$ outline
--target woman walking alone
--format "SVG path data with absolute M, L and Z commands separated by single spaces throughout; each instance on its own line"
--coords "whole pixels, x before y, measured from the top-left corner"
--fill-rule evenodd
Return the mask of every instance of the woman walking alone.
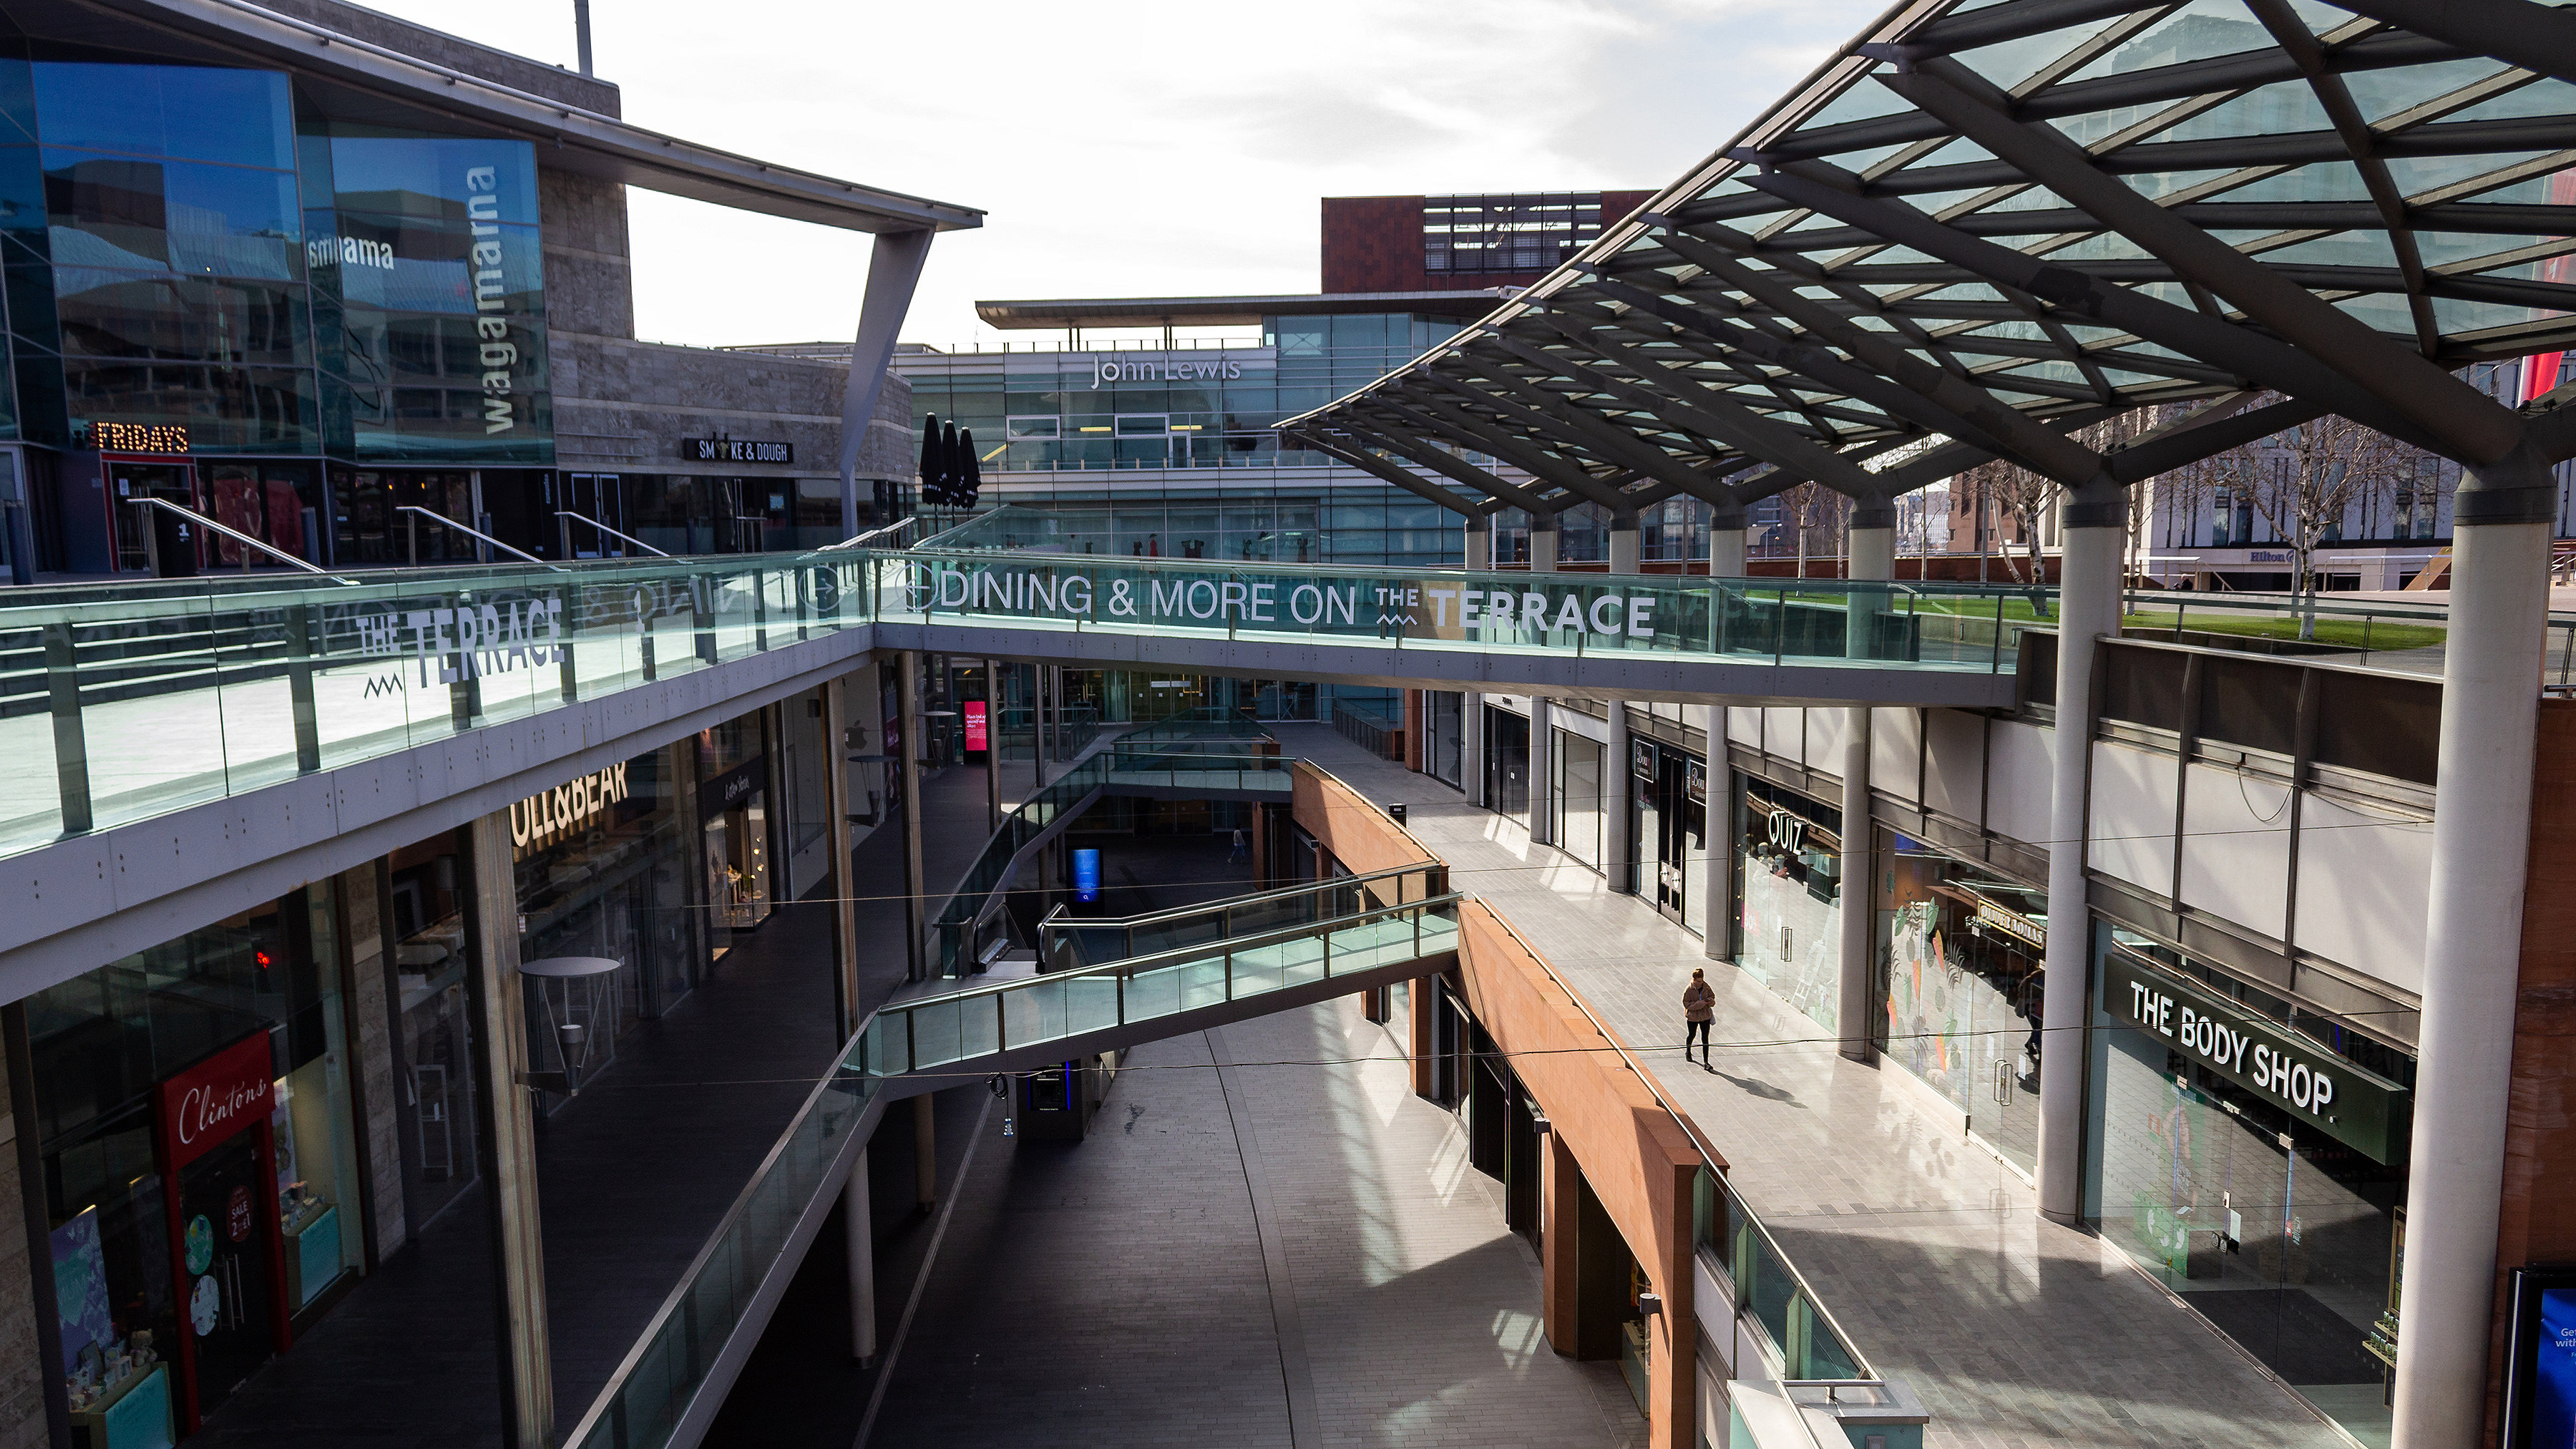
M 1710 1061 L 1709 1035 L 1714 1012 L 1715 994 L 1713 987 L 1705 980 L 1704 970 L 1696 968 L 1691 972 L 1691 980 L 1683 995 L 1686 1026 L 1685 1059 L 1689 1061 L 1691 1045 L 1694 1041 L 1698 1044 L 1701 1063 L 1706 1070 L 1713 1072 L 1713 1065 Z

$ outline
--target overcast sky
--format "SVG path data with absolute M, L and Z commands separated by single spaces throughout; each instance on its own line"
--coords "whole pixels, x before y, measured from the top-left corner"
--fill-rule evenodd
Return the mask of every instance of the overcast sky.
M 1483 0 L 1307 0 L 1294 6 L 1111 0 L 1102 3 L 830 4 L 818 0 L 593 0 L 597 74 L 622 86 L 626 118 L 642 126 L 837 177 L 985 209 L 984 229 L 947 233 L 934 245 L 903 338 L 942 345 L 1000 337 L 974 320 L 974 300 L 1316 291 L 1320 196 L 1523 190 L 1658 189 L 1705 156 L 1878 12 L 1877 0 Z M 661 341 L 712 344 L 846 338 L 856 323 L 866 236 L 631 192 L 638 335 Z M 506 7 L 381 0 L 378 9 L 548 62 L 575 62 L 570 0 Z

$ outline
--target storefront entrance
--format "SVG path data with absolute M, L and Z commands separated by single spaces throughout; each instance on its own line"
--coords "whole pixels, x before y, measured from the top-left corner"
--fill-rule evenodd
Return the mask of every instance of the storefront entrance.
M 274 1228 L 259 1207 L 265 1155 L 257 1133 L 243 1132 L 180 1171 L 178 1206 L 183 1258 L 183 1333 L 194 1386 L 191 1425 L 216 1408 L 279 1348 L 282 1331 L 276 1316 Z
M 1485 776 L 1482 786 L 1483 808 L 1518 817 L 1526 824 L 1529 817 L 1530 721 L 1524 717 L 1488 705 L 1483 719 Z
M 1881 1051 L 1964 1113 L 1969 1131 L 2025 1174 L 2035 1170 L 2046 932 L 2045 892 L 2000 877 L 1990 870 L 1924 850 L 1917 842 L 1880 831 L 1879 876 L 1888 886 L 1879 906 Z
M 169 1220 L 181 1377 L 178 1405 L 185 1428 L 192 1431 L 274 1353 L 285 1349 L 290 1334 L 283 1314 L 277 1157 L 270 1116 L 277 1101 L 269 1036 L 259 1032 L 158 1086 L 156 1120 Z
M 158 497 L 193 511 L 204 512 L 196 487 L 194 469 L 184 460 L 139 461 L 108 456 L 100 463 L 107 476 L 106 494 L 114 556 L 112 567 L 118 571 L 149 571 L 153 566 L 153 539 L 147 536 L 164 514 L 162 510 L 134 507 L 129 499 Z M 196 572 L 203 561 L 202 544 L 191 537 L 187 558 L 166 560 L 163 569 L 183 568 L 182 577 Z
M 2089 1134 L 2097 1139 L 2087 1205 L 2105 1240 L 2124 1249 L 2261 1362 L 2363 1442 L 2385 1442 L 2413 1061 L 2401 1050 L 2303 1012 L 2141 938 L 2100 927 Z
M 1705 936 L 1707 848 L 1706 835 L 1706 763 L 1702 758 L 1647 739 L 1632 737 L 1629 786 L 1632 792 L 1630 859 L 1636 862 L 1635 893 L 1655 904 L 1660 913 Z

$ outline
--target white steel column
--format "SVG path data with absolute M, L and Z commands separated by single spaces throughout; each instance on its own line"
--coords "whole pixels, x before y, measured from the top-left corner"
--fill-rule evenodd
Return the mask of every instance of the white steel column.
M 1559 533 L 1556 515 L 1536 516 L 1531 517 L 1529 570 L 1533 572 L 1555 572 L 1557 568 Z
M 1637 878 L 1639 850 L 1634 849 L 1632 812 L 1634 786 L 1629 759 L 1631 740 L 1627 703 L 1615 700 L 1607 702 L 1607 740 L 1601 774 L 1602 853 L 1604 874 L 1613 893 L 1644 894 L 1642 883 Z
M 869 1189 L 868 1148 L 864 1143 L 854 1158 L 844 1185 L 845 1253 L 850 1315 L 852 1360 L 862 1367 L 870 1367 L 878 1351 L 875 1294 L 872 1221 Z
M 1462 694 L 1461 721 L 1462 737 L 1461 788 L 1468 801 L 1481 807 L 1484 803 L 1484 782 L 1485 760 L 1483 723 L 1485 708 L 1482 693 L 1469 691 Z M 1469 519 L 1463 567 L 1469 571 L 1492 571 L 1493 564 L 1489 515 Z
M 1743 577 L 1745 570 L 1746 541 L 1742 513 L 1717 515 L 1713 520 L 1710 535 L 1709 573 L 1712 577 L 1723 578 Z
M 1638 518 L 1632 513 L 1613 518 L 1609 539 L 1609 573 L 1616 575 L 1632 575 L 1641 572 L 1641 535 Z
M 897 339 L 934 232 L 924 230 L 880 233 L 875 237 L 845 391 L 838 468 L 841 491 L 843 538 L 855 536 L 859 531 L 856 467 Z
M 1866 706 L 1847 707 L 1843 734 L 1837 1032 L 1842 1057 L 1864 1063 L 1874 1059 L 1875 882 L 1871 801 L 1871 709 Z M 1894 535 L 1888 506 L 1856 503 L 1850 530 L 1850 582 L 1886 580 L 1892 571 Z M 1853 659 L 1874 658 L 1879 616 L 1884 612 L 1885 595 L 1855 590 L 1846 594 L 1846 654 Z
M 1711 960 L 1731 960 L 1727 945 L 1732 931 L 1733 890 L 1736 853 L 1733 832 L 1733 792 L 1727 740 L 1729 707 L 1723 703 L 1686 706 L 1686 717 L 1696 714 L 1707 742 L 1706 797 L 1704 804 L 1704 838 L 1707 843 L 1705 879 L 1697 887 L 1705 892 L 1704 914 L 1706 929 L 1703 954 Z
M 2549 515 L 2549 472 L 2534 463 L 2513 476 L 2504 467 L 2485 469 L 2458 496 L 2439 746 L 2433 849 L 2395 1385 L 2395 1449 L 2443 1449 L 2482 1441 L 2529 836 L 2538 689 L 2545 637 L 2551 530 Z M 2516 493 L 2529 509 L 2491 523 L 2476 519 L 2506 511 Z
M 2126 528 L 2124 490 L 2105 479 L 2070 494 L 2067 502 L 2058 605 L 2057 668 L 2048 882 L 2037 1182 L 2040 1212 L 2052 1220 L 2072 1224 L 2080 1218 L 2082 1205 L 2081 1125 L 2085 1092 L 2087 1003 L 2092 951 L 2086 870 L 2092 686 L 2099 637 L 2117 632 L 2120 611 L 2121 555 Z
M 1530 812 L 1530 834 L 1533 842 L 1555 844 L 1554 823 L 1555 808 L 1552 733 L 1552 707 L 1546 698 L 1533 696 L 1530 700 L 1530 741 L 1528 755 L 1529 788 L 1526 793 Z

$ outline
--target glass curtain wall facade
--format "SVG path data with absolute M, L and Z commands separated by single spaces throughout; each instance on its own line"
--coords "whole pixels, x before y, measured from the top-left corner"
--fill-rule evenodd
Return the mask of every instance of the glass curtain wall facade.
M 917 428 L 930 415 L 972 431 L 986 486 L 985 501 L 1057 510 L 1064 515 L 1052 548 L 1103 554 L 1326 563 L 1454 566 L 1463 547 L 1463 523 L 1435 505 L 1371 478 L 1356 480 L 1324 454 L 1279 447 L 1272 424 L 1364 385 L 1456 332 L 1458 322 L 1408 314 L 1265 318 L 1260 345 L 1148 351 L 898 354 L 893 366 L 912 385 Z
M 57 478 L 37 499 L 45 566 L 90 571 L 139 566 L 139 537 L 115 491 L 160 493 L 299 555 L 331 554 L 319 531 L 347 537 L 348 562 L 387 561 L 390 509 L 404 502 L 455 509 L 447 492 L 388 498 L 388 479 L 363 465 L 547 466 L 553 457 L 534 149 L 527 141 L 425 133 L 335 116 L 282 72 L 131 62 L 0 39 L 0 273 L 5 275 L 11 375 L 0 436 L 65 450 Z M 150 465 L 122 478 L 100 456 Z M 239 544 L 206 560 L 237 564 Z

